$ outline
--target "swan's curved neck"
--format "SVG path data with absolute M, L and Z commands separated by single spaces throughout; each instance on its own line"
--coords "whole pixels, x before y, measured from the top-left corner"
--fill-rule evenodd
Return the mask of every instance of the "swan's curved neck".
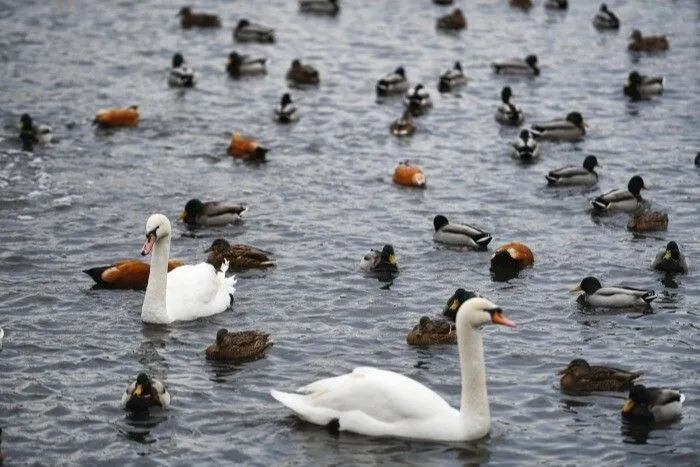
M 477 415 L 490 422 L 490 413 L 487 394 L 485 367 L 481 333 L 470 325 L 462 326 L 457 325 L 457 332 L 460 363 L 462 378 L 462 384 L 460 416 L 472 418 Z
M 167 323 L 171 322 L 167 312 L 166 301 L 167 278 L 170 243 L 170 235 L 157 240 L 153 248 L 151 255 L 150 271 L 146 291 L 142 308 L 142 321 L 150 323 Z

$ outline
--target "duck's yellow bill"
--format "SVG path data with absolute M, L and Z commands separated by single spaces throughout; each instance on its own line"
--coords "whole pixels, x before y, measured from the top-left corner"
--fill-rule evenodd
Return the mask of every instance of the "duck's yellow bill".
M 628 399 L 623 407 L 622 412 L 623 413 L 627 413 L 631 411 L 634 407 L 635 406 L 635 402 L 633 400 L 629 399 L 629 401 Z
M 143 388 L 141 384 L 138 384 L 135 389 L 133 393 L 135 396 L 139 396 L 142 394 L 143 390 Z
M 672 252 L 670 251 L 666 251 L 664 255 L 664 259 L 666 260 L 670 260 L 672 256 Z
M 570 289 L 569 291 L 573 293 L 573 292 L 577 292 L 582 291 L 580 284 L 578 284 Z
M 459 307 L 460 305 L 459 300 L 455 299 L 452 299 L 450 302 L 449 309 L 452 311 L 456 311 Z
M 397 261 L 396 256 L 394 255 L 390 255 L 388 260 L 391 265 L 396 265 Z
M 187 215 L 186 211 L 182 211 L 182 212 L 178 214 L 178 220 L 184 220 Z

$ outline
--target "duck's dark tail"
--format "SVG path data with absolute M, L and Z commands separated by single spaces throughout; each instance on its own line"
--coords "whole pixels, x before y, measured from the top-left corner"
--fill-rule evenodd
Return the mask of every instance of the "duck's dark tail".
M 643 297 L 640 297 L 648 304 L 650 303 L 657 298 L 658 298 L 658 296 L 655 291 L 652 290 L 641 296 Z
M 82 271 L 90 276 L 94 280 L 96 284 L 103 286 L 107 285 L 102 279 L 102 275 L 105 270 L 109 269 L 109 266 L 105 267 L 98 267 L 87 269 Z

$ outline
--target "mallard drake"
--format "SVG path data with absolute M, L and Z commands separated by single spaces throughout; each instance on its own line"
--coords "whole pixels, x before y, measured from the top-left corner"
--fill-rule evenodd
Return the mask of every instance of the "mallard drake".
M 229 269 L 238 271 L 249 269 L 263 269 L 275 266 L 274 261 L 269 257 L 270 253 L 252 246 L 243 244 L 231 244 L 224 239 L 219 238 L 214 240 L 211 246 L 204 251 L 209 254 L 207 262 L 212 264 L 218 271 L 225 260 L 229 260 Z
M 340 12 L 340 4 L 339 0 L 299 0 L 299 10 L 303 12 L 334 15 Z
M 449 92 L 454 88 L 466 84 L 466 77 L 463 72 L 460 61 L 455 61 L 453 68 L 446 71 L 440 76 L 438 86 L 439 92 L 445 93 Z
M 313 67 L 309 65 L 303 65 L 299 59 L 294 59 L 292 62 L 290 67 L 286 74 L 286 79 L 291 82 L 298 85 L 305 84 L 319 84 L 320 80 L 319 72 Z
M 511 152 L 511 156 L 524 162 L 531 162 L 539 158 L 540 154 L 540 149 L 539 145 L 529 130 L 524 129 L 520 132 L 519 137 L 516 141 L 511 143 L 513 149 Z
M 241 220 L 243 215 L 248 211 L 247 206 L 239 204 L 228 204 L 214 201 L 208 202 L 202 202 L 198 199 L 191 199 L 186 203 L 184 211 L 179 214 L 178 218 L 184 222 L 190 227 L 214 226 L 230 224 Z
M 492 270 L 513 270 L 517 271 L 525 268 L 530 267 L 534 264 L 534 255 L 528 246 L 517 241 L 513 241 L 500 246 L 496 249 L 490 260 Z
M 240 19 L 237 25 L 233 32 L 233 37 L 235 41 L 242 42 L 275 43 L 275 30 L 258 24 L 252 23 L 246 19 Z
M 649 99 L 653 95 L 662 93 L 665 80 L 662 76 L 649 76 L 641 75 L 636 71 L 632 71 L 629 76 L 628 79 L 623 88 L 623 92 L 633 100 Z
M 478 293 L 473 291 L 468 291 L 463 288 L 458 288 L 452 296 L 447 301 L 442 314 L 447 318 L 452 321 L 456 321 L 457 312 L 462 304 L 468 300 L 472 298 L 482 296 Z
M 432 101 L 429 92 L 425 89 L 423 85 L 419 83 L 408 90 L 404 98 L 403 102 L 406 108 L 410 110 L 415 116 L 420 115 L 425 112 L 428 108 L 432 106 Z
M 118 261 L 108 266 L 94 267 L 83 271 L 95 281 L 95 287 L 110 289 L 123 289 L 146 290 L 148 279 L 150 272 L 150 264 L 134 259 Z M 173 258 L 168 261 L 168 272 L 184 264 L 183 260 Z
M 449 14 L 441 17 L 437 19 L 436 24 L 437 29 L 449 30 L 461 30 L 467 28 L 467 21 L 461 9 L 456 8 Z
M 578 141 L 583 139 L 586 133 L 586 125 L 580 112 L 574 112 L 568 113 L 565 119 L 558 119 L 532 125 L 533 135 L 539 139 L 555 141 Z
M 668 215 L 665 213 L 654 211 L 644 211 L 640 212 L 636 212 L 630 216 L 627 226 L 629 230 L 636 232 L 663 231 L 667 230 L 668 226 Z
M 634 213 L 647 205 L 641 196 L 640 191 L 646 188 L 643 180 L 641 176 L 635 175 L 629 180 L 627 189 L 613 189 L 599 196 L 590 202 L 596 212 L 611 211 L 622 211 Z
M 598 164 L 597 157 L 590 155 L 584 159 L 582 166 L 569 166 L 550 171 L 545 177 L 549 186 L 590 186 L 595 185 L 598 181 L 598 175 L 595 171 L 595 167 L 602 167 Z
M 669 43 L 666 36 L 642 36 L 640 31 L 635 29 L 630 36 L 631 41 L 628 46 L 628 51 L 639 52 L 657 52 L 669 50 Z
M 383 273 L 398 273 L 398 268 L 397 261 L 394 249 L 392 245 L 386 244 L 381 251 L 371 249 L 370 252 L 363 256 L 360 262 L 360 267 L 364 272 Z
M 584 359 L 577 358 L 571 361 L 565 369 L 560 371 L 560 386 L 563 391 L 568 392 L 620 391 L 628 391 L 634 384 L 635 380 L 642 376 L 643 371 L 631 372 L 612 367 L 602 366 L 592 366 Z
M 579 300 L 588 305 L 604 307 L 624 307 L 647 306 L 658 297 L 654 291 L 620 286 L 610 287 L 603 287 L 597 278 L 590 276 L 585 278 L 577 285 L 570 289 L 570 292 L 576 292 L 583 291 L 584 293 L 579 296 Z
M 249 331 L 231 332 L 224 328 L 220 328 L 216 335 L 216 341 L 206 348 L 205 353 L 207 359 L 222 361 L 248 361 L 262 358 L 266 349 L 274 344 L 269 338 L 269 334 L 253 330 Z
M 544 4 L 544 7 L 548 9 L 553 9 L 564 10 L 568 8 L 568 0 L 546 0 Z
M 379 79 L 376 85 L 376 93 L 381 96 L 390 94 L 403 93 L 408 90 L 409 85 L 406 77 L 404 68 L 400 65 L 391 73 Z
M 454 0 L 433 0 L 433 3 L 440 6 L 448 6 L 453 4 L 454 2 Z
M 524 115 L 521 109 L 510 102 L 512 91 L 509 86 L 505 86 L 502 90 L 501 95 L 502 102 L 497 109 L 494 116 L 496 121 L 501 124 L 506 125 L 519 126 L 524 120 Z
M 185 64 L 184 57 L 179 53 L 174 53 L 172 60 L 172 66 L 168 78 L 168 84 L 172 87 L 193 87 L 195 84 L 195 74 L 193 70 Z
M 409 333 L 406 340 L 408 345 L 417 346 L 423 346 L 447 344 L 456 344 L 457 340 L 456 333 L 456 328 L 454 323 L 443 319 L 432 319 L 428 316 L 424 316 L 419 319 L 419 324 L 414 327 Z
M 533 4 L 531 0 L 509 0 L 509 5 L 515 7 L 527 10 L 531 8 Z
M 455 224 L 449 223 L 448 219 L 442 215 L 435 215 L 433 222 L 435 232 L 433 236 L 434 241 L 455 246 L 462 246 L 477 249 L 485 249 L 492 239 L 490 234 L 478 228 L 468 224 Z
M 290 93 L 284 93 L 280 101 L 280 105 L 274 109 L 277 122 L 280 123 L 290 123 L 298 121 L 299 117 L 299 114 L 296 106 L 292 100 Z
M 19 137 L 20 141 L 25 148 L 31 149 L 35 143 L 46 144 L 50 142 L 53 135 L 51 127 L 42 124 L 36 125 L 30 115 L 26 113 L 21 115 L 18 127 L 19 131 Z
M 407 161 L 403 161 L 398 164 L 394 171 L 393 178 L 393 182 L 400 185 L 405 186 L 425 188 L 426 184 L 426 179 L 422 169 L 418 166 L 412 165 Z
M 232 135 L 230 143 L 227 149 L 227 154 L 235 158 L 251 161 L 264 162 L 268 150 L 259 144 L 256 140 L 242 137 L 240 133 L 234 132 Z
M 491 63 L 491 67 L 496 74 L 511 75 L 516 75 L 537 76 L 541 73 L 538 67 L 538 59 L 536 55 L 532 54 L 527 56 L 526 56 L 524 60 L 518 59 L 512 59 L 504 61 Z
M 617 16 L 611 11 L 610 11 L 605 3 L 601 4 L 601 5 L 599 10 L 594 17 L 592 21 L 593 25 L 598 29 L 620 29 L 620 22 Z
M 194 27 L 207 28 L 216 28 L 221 27 L 221 22 L 218 16 L 213 14 L 199 13 L 193 13 L 189 7 L 182 7 L 177 15 L 180 19 L 180 24 L 183 29 L 189 29 Z
M 121 404 L 124 409 L 132 411 L 146 411 L 152 407 L 156 407 L 169 408 L 171 397 L 164 384 L 160 381 L 154 378 L 150 378 L 146 373 L 140 373 L 135 381 L 128 386 L 121 399 Z
M 674 420 L 680 418 L 682 414 L 682 405 L 685 400 L 685 395 L 678 390 L 662 388 L 648 388 L 640 384 L 636 384 L 630 389 L 628 399 L 622 409 L 622 414 L 623 418 L 636 422 L 665 422 Z
M 229 75 L 234 78 L 238 78 L 243 75 L 266 74 L 266 58 L 260 57 L 255 57 L 248 55 L 240 55 L 235 51 L 230 53 L 227 61 L 226 68 Z
M 413 122 L 413 117 L 410 110 L 406 109 L 403 114 L 402 117 L 396 120 L 391 124 L 390 129 L 391 133 L 396 136 L 407 136 L 411 135 L 415 132 L 416 128 Z
M 653 269 L 669 273 L 678 273 L 687 274 L 688 270 L 688 265 L 683 254 L 675 241 L 669 241 L 665 249 L 660 250 L 652 262 L 651 266 Z
M 93 121 L 93 125 L 97 125 L 102 128 L 130 127 L 138 124 L 139 116 L 138 106 L 134 105 L 133 106 L 117 108 L 106 108 L 98 110 Z

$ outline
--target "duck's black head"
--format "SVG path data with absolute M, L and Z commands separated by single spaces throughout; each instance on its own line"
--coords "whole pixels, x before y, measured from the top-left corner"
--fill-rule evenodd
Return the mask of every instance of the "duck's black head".
M 31 129 L 33 125 L 33 121 L 31 117 L 28 113 L 25 113 L 21 115 L 20 120 L 20 129 L 23 130 L 27 130 Z
M 629 180 L 628 185 L 628 191 L 634 195 L 639 196 L 641 189 L 646 189 L 644 182 L 641 176 L 635 175 Z
M 301 63 L 299 59 L 294 59 L 291 64 L 292 69 L 293 68 L 297 68 L 301 67 Z
M 222 344 L 224 339 L 228 333 L 228 331 L 226 328 L 222 328 L 217 331 L 216 338 L 217 345 L 221 345 Z
M 172 58 L 172 66 L 173 68 L 177 68 L 183 65 L 184 61 L 184 58 L 181 53 L 175 53 Z
M 574 111 L 575 112 L 571 112 L 566 116 L 566 120 L 572 123 L 578 127 L 583 127 L 584 121 L 581 113 Z
M 651 394 L 649 390 L 645 386 L 641 384 L 636 384 L 630 389 L 628 398 L 638 404 L 644 405 L 648 405 L 651 401 Z
M 634 85 L 638 85 L 642 84 L 642 78 L 640 74 L 636 71 L 632 71 L 629 75 L 628 79 L 630 83 Z
M 152 390 L 151 385 L 151 380 L 147 374 L 142 372 L 138 374 L 136 381 L 136 386 L 135 390 L 134 395 L 142 397 L 145 396 L 149 396 Z
M 292 103 L 292 101 L 290 93 L 284 93 L 281 99 L 281 106 L 283 107 Z
M 569 363 L 568 368 L 574 369 L 575 368 L 587 369 L 591 367 L 585 359 L 578 358 L 573 360 Z
M 523 142 L 527 143 L 530 137 L 530 133 L 527 129 L 523 129 L 520 133 L 520 138 Z
M 458 288 L 453 295 L 449 298 L 443 311 L 443 315 L 447 317 L 452 321 L 456 321 L 456 315 L 461 305 L 465 302 L 470 299 L 478 296 L 478 294 L 474 292 L 465 290 L 464 288 Z
M 454 65 L 454 69 L 460 71 L 460 72 L 463 71 L 462 68 L 461 63 L 458 61 L 456 61 Z
M 650 422 L 654 421 L 654 417 L 649 408 L 649 406 L 652 402 L 652 396 L 649 390 L 644 385 L 636 384 L 630 389 L 628 399 L 622 410 L 623 417 L 640 421 Z
M 579 285 L 580 290 L 589 295 L 594 293 L 602 287 L 601 283 L 596 277 L 588 276 L 581 281 Z
M 502 89 L 501 96 L 502 100 L 505 104 L 509 104 L 509 101 L 512 95 L 512 91 L 510 87 L 508 86 L 507 86 Z
M 208 252 L 224 250 L 229 249 L 230 245 L 228 241 L 222 238 L 216 238 L 212 243 L 210 247 L 205 250 L 205 252 Z
M 680 251 L 678 246 L 676 242 L 674 241 L 669 241 L 666 247 L 666 255 L 663 257 L 666 259 L 672 259 L 676 260 L 680 259 Z
M 186 17 L 191 15 L 191 11 L 190 7 L 182 7 L 177 15 L 178 16 L 182 16 Z
M 641 41 L 643 36 L 642 35 L 640 31 L 635 29 L 632 33 L 630 37 L 630 39 L 634 40 L 635 41 Z
M 240 19 L 237 25 L 236 29 L 241 29 L 241 28 L 249 26 L 250 24 L 249 20 L 245 19 Z
M 608 11 L 607 5 L 604 2 L 600 7 L 600 11 L 607 13 Z
M 595 167 L 599 167 L 599 165 L 597 159 L 594 155 L 589 155 L 584 159 L 583 166 L 584 168 L 590 172 L 593 172 Z
M 229 62 L 232 64 L 236 64 L 240 63 L 241 59 L 241 56 L 236 51 L 229 53 Z
M 423 89 L 424 87 L 423 85 L 419 83 L 414 88 L 414 93 L 417 93 Z
M 401 66 L 400 66 L 395 69 L 394 73 L 399 75 L 405 78 L 405 71 L 403 67 Z
M 186 203 L 185 208 L 185 212 L 189 214 L 197 214 L 201 213 L 204 209 L 204 203 L 203 203 L 198 199 L 191 199 Z
M 537 66 L 538 60 L 537 56 L 533 54 L 526 56 L 525 61 L 527 64 L 534 68 Z
M 448 220 L 445 216 L 441 215 L 436 215 L 434 218 L 433 222 L 435 230 L 436 231 L 437 231 L 442 227 L 449 224 Z
M 389 244 L 386 244 L 383 248 L 381 254 L 381 259 L 384 261 L 388 262 L 389 264 L 396 265 L 397 261 L 396 260 L 395 252 L 393 246 Z

